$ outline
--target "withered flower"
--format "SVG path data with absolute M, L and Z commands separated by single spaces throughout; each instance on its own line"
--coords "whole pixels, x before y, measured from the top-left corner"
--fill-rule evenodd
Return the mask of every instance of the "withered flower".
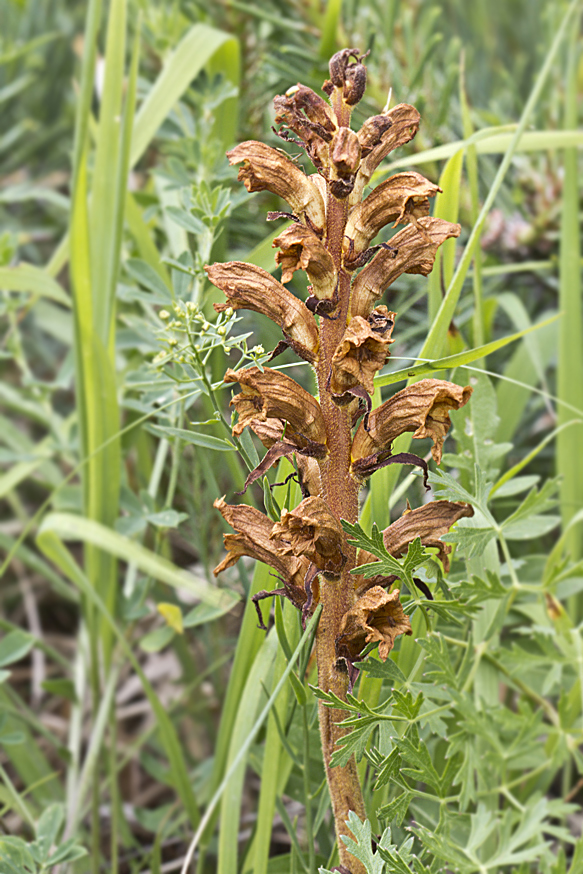
M 282 588 L 269 592 L 265 591 L 257 593 L 254 599 L 260 626 L 265 628 L 257 602 L 272 595 L 281 595 L 287 598 L 299 609 L 303 609 L 308 599 L 305 583 L 310 567 L 310 562 L 305 558 L 291 554 L 284 554 L 276 549 L 270 537 L 273 522 L 260 511 L 245 505 L 228 505 L 223 498 L 215 500 L 214 504 L 228 524 L 236 530 L 235 534 L 223 534 L 224 545 L 227 550 L 227 555 L 213 571 L 215 576 L 236 563 L 241 557 L 246 556 L 262 562 L 275 570 L 283 585 Z
M 362 147 L 362 160 L 355 186 L 349 201 L 350 205 L 360 202 L 364 188 L 368 185 L 373 173 L 380 163 L 392 151 L 412 140 L 418 131 L 420 120 L 419 112 L 412 106 L 408 104 L 399 104 L 380 115 L 374 116 L 366 120 L 357 134 Z
M 347 269 L 359 264 L 358 257 L 368 246 L 370 242 L 384 226 L 391 222 L 395 224 L 406 223 L 416 223 L 419 219 L 428 215 L 429 209 L 429 198 L 434 196 L 440 191 L 439 187 L 418 173 L 412 171 L 392 176 L 372 191 L 364 201 L 356 206 L 350 214 L 346 225 L 344 243 L 344 262 Z
M 291 280 L 295 271 L 301 269 L 307 273 L 311 283 L 311 294 L 321 300 L 332 300 L 335 291 L 337 280 L 337 274 L 332 258 L 326 248 L 313 231 L 299 223 L 295 223 L 281 232 L 274 240 L 272 245 L 282 250 L 276 254 L 276 263 L 282 266 L 282 282 L 286 283 Z M 313 317 L 308 314 L 301 303 L 306 317 L 309 318 L 317 333 Z
M 244 505 L 228 505 L 223 498 L 215 500 L 214 505 L 219 511 L 230 526 L 236 530 L 235 534 L 228 533 L 223 535 L 227 555 L 213 571 L 215 576 L 233 565 L 244 555 L 263 562 L 273 568 L 286 583 L 302 591 L 305 575 L 309 565 L 309 561 L 293 554 L 285 554 L 278 550 L 270 538 L 273 523 L 266 515 L 251 507 Z
M 429 216 L 418 220 L 416 225 L 410 224 L 392 237 L 389 248 L 381 248 L 369 264 L 362 269 L 353 281 L 350 305 L 351 315 L 366 316 L 375 302 L 394 281 L 404 273 L 428 275 L 433 268 L 437 251 L 446 239 L 459 236 L 461 229 L 459 225 Z
M 239 435 L 252 419 L 264 421 L 269 418 L 279 418 L 288 423 L 286 438 L 297 438 L 299 442 L 313 443 L 325 447 L 326 443 L 326 430 L 320 407 L 316 399 L 292 379 L 279 371 L 266 368 L 251 367 L 235 371 L 229 368 L 223 378 L 226 383 L 239 383 L 244 391 L 234 397 L 231 403 L 239 414 L 239 420 L 233 429 L 234 434 Z
M 275 117 L 276 124 L 282 124 L 301 138 L 301 143 L 315 166 L 319 169 L 324 168 L 328 157 L 328 145 L 331 141 L 337 128 L 337 121 L 330 105 L 312 90 L 303 85 L 299 84 L 289 89 L 285 95 L 278 96 L 274 99 Z M 278 134 L 284 139 L 289 139 L 281 130 Z
M 243 162 L 243 167 L 239 170 L 238 179 L 243 182 L 249 192 L 267 190 L 278 195 L 288 202 L 294 214 L 319 233 L 323 231 L 325 223 L 325 208 L 323 199 L 317 187 L 306 176 L 302 170 L 280 151 L 257 141 L 247 141 L 238 145 L 227 154 L 231 165 Z
M 433 441 L 432 454 L 437 464 L 441 461 L 442 446 L 450 426 L 449 412 L 453 409 L 459 409 L 466 404 L 472 393 L 471 387 L 462 387 L 442 380 L 424 379 L 400 391 L 370 414 L 367 431 L 362 422 L 355 435 L 352 446 L 352 471 L 356 476 L 367 477 L 390 456 L 392 442 L 402 433 L 414 431 L 413 437 L 418 438 L 430 437 Z
M 388 311 L 386 307 L 381 306 L 371 313 L 368 320 L 360 316 L 352 318 L 333 356 L 330 384 L 330 390 L 334 395 L 341 396 L 355 386 L 362 385 L 370 396 L 374 390 L 374 376 L 385 364 L 389 355 L 388 347 L 393 342 L 391 335 L 394 324 L 395 313 Z
M 451 546 L 441 541 L 441 537 L 449 532 L 452 526 L 462 517 L 471 517 L 475 514 L 473 507 L 469 504 L 461 502 L 453 502 L 445 500 L 437 500 L 411 510 L 406 510 L 403 515 L 383 531 L 383 541 L 388 552 L 396 558 L 403 556 L 406 552 L 411 542 L 419 536 L 424 547 L 438 548 L 438 558 L 442 561 L 445 572 L 449 571 L 449 555 L 452 550 Z
M 412 631 L 409 617 L 405 615 L 399 599 L 399 589 L 388 594 L 382 587 L 374 586 L 364 593 L 342 618 L 336 643 L 337 656 L 344 658 L 351 664 L 359 660 L 362 652 L 369 643 L 379 641 L 379 657 L 385 662 L 393 648 L 396 636 L 403 634 L 411 635 Z
M 340 572 L 346 560 L 342 550 L 344 538 L 342 527 L 324 500 L 319 497 L 307 497 L 292 511 L 283 510 L 280 522 L 274 524 L 270 537 L 278 542 L 280 552 L 284 555 L 291 554 L 308 558 L 317 568 L 326 573 L 336 575 Z
M 231 404 L 238 411 L 239 419 L 232 431 L 238 437 L 247 425 L 262 438 L 273 433 L 277 426 L 272 420 L 281 420 L 285 425 L 281 439 L 270 447 L 262 462 L 248 476 L 245 483 L 245 489 L 268 470 L 278 459 L 296 452 L 323 459 L 327 453 L 326 441 L 327 437 L 326 430 L 320 407 L 316 399 L 291 378 L 278 371 L 267 368 L 252 367 L 235 371 L 229 368 L 223 378 L 226 383 L 239 382 L 243 390 L 232 398 Z
M 319 343 L 317 326 L 302 302 L 266 271 L 257 266 L 236 261 L 225 263 L 216 263 L 205 268 L 210 281 L 224 292 L 228 299 L 227 303 L 214 304 L 215 311 L 221 312 L 230 307 L 235 310 L 246 309 L 263 314 L 280 326 L 288 343 L 299 356 L 311 363 L 315 362 Z
M 336 133 L 332 142 L 330 152 L 330 191 L 336 198 L 346 198 L 353 190 L 356 174 L 360 166 L 361 152 L 361 145 L 355 132 L 346 127 L 340 127 Z

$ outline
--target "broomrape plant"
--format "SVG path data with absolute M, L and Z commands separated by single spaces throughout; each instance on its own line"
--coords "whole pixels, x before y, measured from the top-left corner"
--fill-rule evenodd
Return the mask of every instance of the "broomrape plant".
M 393 442 L 404 432 L 433 440 L 432 457 L 439 464 L 450 423 L 449 413 L 467 404 L 473 389 L 437 379 L 424 379 L 402 390 L 372 411 L 373 376 L 388 362 L 396 314 L 377 301 L 402 273 L 429 274 L 441 243 L 460 234 L 460 226 L 429 216 L 430 200 L 441 189 L 416 172 L 397 173 L 364 196 L 376 168 L 389 153 L 413 139 L 421 119 L 415 107 L 403 103 L 366 120 L 357 133 L 350 126 L 351 113 L 366 91 L 366 68 L 359 50 L 350 47 L 335 54 L 330 62 L 330 79 L 322 86 L 330 102 L 300 84 L 274 100 L 279 137 L 303 148 L 318 172 L 309 176 L 284 152 L 256 141 L 242 142 L 227 154 L 231 164 L 240 165 L 239 178 L 250 192 L 268 190 L 287 201 L 291 212 L 270 213 L 268 219 L 287 217 L 291 223 L 274 241 L 283 276 L 281 283 L 259 267 L 238 261 L 206 267 L 209 280 L 226 294 L 227 302 L 214 305 L 218 312 L 246 309 L 265 315 L 281 327 L 283 338 L 271 355 L 272 359 L 288 346 L 315 370 L 319 395 L 315 397 L 281 371 L 257 365 L 227 372 L 224 381 L 242 388 L 230 402 L 238 416 L 232 435 L 238 437 L 249 427 L 268 451 L 247 477 L 245 489 L 284 456 L 293 460 L 303 500 L 276 521 L 250 506 L 214 502 L 235 533 L 225 534 L 226 557 L 215 570 L 215 575 L 247 555 L 274 568 L 282 587 L 255 595 L 255 602 L 274 594 L 286 597 L 300 610 L 304 624 L 319 604 L 322 608 L 316 636 L 319 694 L 341 706 L 355 683 L 359 662 L 376 642 L 381 660 L 386 660 L 398 635 L 411 635 L 411 623 L 400 602 L 399 579 L 415 586 L 408 563 L 374 567 L 379 558 L 356 544 L 360 489 L 369 476 L 386 465 L 405 464 L 420 467 L 427 481 L 427 462 L 410 452 L 392 453 Z M 355 838 L 347 823 L 367 819 L 354 755 L 332 768 L 331 757 L 347 729 L 339 724 L 347 713 L 319 701 L 320 735 L 343 873 L 362 874 L 367 869 L 348 849 L 341 837 Z M 446 571 L 451 547 L 440 540 L 458 519 L 474 515 L 471 504 L 461 501 L 437 500 L 407 512 L 382 532 L 382 546 L 393 560 L 411 553 L 411 545 L 436 548 Z M 307 272 L 310 292 L 305 304 L 284 286 L 298 269 Z M 382 227 L 403 225 L 388 244 L 371 245 Z M 423 548 L 417 549 L 417 566 L 430 556 Z

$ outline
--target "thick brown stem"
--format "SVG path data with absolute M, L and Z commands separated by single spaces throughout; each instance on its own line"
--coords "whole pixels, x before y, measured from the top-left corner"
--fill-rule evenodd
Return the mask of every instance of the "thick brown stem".
M 333 354 L 345 331 L 350 295 L 350 275 L 342 269 L 342 245 L 347 216 L 347 200 L 337 200 L 330 194 L 328 199 L 326 244 L 337 269 L 339 304 L 332 320 L 322 318 L 320 328 L 320 356 L 317 370 L 320 404 L 326 426 L 329 455 L 321 467 L 323 497 L 336 517 L 355 522 L 358 516 L 358 486 L 349 471 L 352 436 L 352 408 L 335 405 L 327 388 Z M 346 733 L 338 724 L 346 717 L 347 713 L 319 704 L 319 720 L 323 755 L 333 811 L 341 864 L 355 874 L 365 874 L 364 866 L 348 852 L 340 836 L 352 834 L 345 824 L 350 810 L 354 811 L 363 820 L 366 816 L 361 787 L 354 757 L 344 766 L 330 767 L 330 761 L 338 740 Z M 355 565 L 355 549 L 345 544 L 346 561 L 340 579 L 321 577 L 320 599 L 323 609 L 318 628 L 316 645 L 319 687 L 345 699 L 348 687 L 348 676 L 344 664 L 337 665 L 336 644 L 342 618 L 355 602 L 354 581 L 349 572 Z M 335 107 L 337 114 L 346 113 L 346 107 Z M 348 118 L 340 123 L 348 123 Z

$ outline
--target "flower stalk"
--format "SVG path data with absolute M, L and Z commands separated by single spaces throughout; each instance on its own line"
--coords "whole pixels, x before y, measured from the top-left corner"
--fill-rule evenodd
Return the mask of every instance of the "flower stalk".
M 255 595 L 255 601 L 274 594 L 289 598 L 306 619 L 319 603 L 323 606 L 315 641 L 319 688 L 344 700 L 356 677 L 358 660 L 371 642 L 379 643 L 379 657 L 386 660 L 398 634 L 411 634 L 411 625 L 401 606 L 395 578 L 364 578 L 350 572 L 367 559 L 347 539 L 340 521 L 357 522 L 361 484 L 380 467 L 393 463 L 418 464 L 426 474 L 427 463 L 411 453 L 392 454 L 393 441 L 405 431 L 433 439 L 433 458 L 438 464 L 449 425 L 449 411 L 465 405 L 472 389 L 429 378 L 405 389 L 371 411 L 374 376 L 387 362 L 396 314 L 377 301 L 402 273 L 430 273 L 440 243 L 460 233 L 459 226 L 429 216 L 429 201 L 440 189 L 416 172 L 395 174 L 362 199 L 376 166 L 395 148 L 413 139 L 419 126 L 419 113 L 404 103 L 367 120 L 357 133 L 350 128 L 351 113 L 366 88 L 366 68 L 357 49 L 344 49 L 330 60 L 330 79 L 322 86 L 329 102 L 301 84 L 274 99 L 280 137 L 302 147 L 317 171 L 309 176 L 280 151 L 255 141 L 238 144 L 227 156 L 249 191 L 268 190 L 287 200 L 291 212 L 270 214 L 269 218 L 289 217 L 291 224 L 274 239 L 283 282 L 256 267 L 239 262 L 207 266 L 208 278 L 226 294 L 226 304 L 215 304 L 217 310 L 246 308 L 265 315 L 281 327 L 284 336 L 272 357 L 288 346 L 315 369 L 319 396 L 315 398 L 278 370 L 254 367 L 227 371 L 225 381 L 242 387 L 231 403 L 238 415 L 234 435 L 250 427 L 268 451 L 247 479 L 246 488 L 284 456 L 294 462 L 304 500 L 292 511 L 284 510 L 278 522 L 244 505 L 230 506 L 221 498 L 215 505 L 236 533 L 224 535 L 228 555 L 215 570 L 217 574 L 245 554 L 268 564 L 278 573 L 282 587 Z M 354 757 L 344 766 L 331 767 L 332 754 L 342 734 L 343 711 L 319 704 L 320 735 L 340 855 L 341 872 L 364 874 L 364 866 L 349 853 L 340 837 L 351 834 L 346 824 L 351 810 L 364 820 L 366 813 Z M 439 538 L 462 516 L 472 515 L 471 506 L 436 500 L 408 513 L 382 533 L 388 551 L 399 557 L 418 536 L 425 545 L 436 547 L 446 569 L 448 548 Z M 305 270 L 311 283 L 305 304 L 284 286 L 297 270 Z M 370 245 L 387 223 L 405 226 L 386 244 Z

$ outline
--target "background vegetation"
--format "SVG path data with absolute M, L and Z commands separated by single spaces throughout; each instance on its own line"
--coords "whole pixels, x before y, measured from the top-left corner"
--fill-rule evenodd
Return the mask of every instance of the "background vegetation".
M 433 494 L 474 503 L 476 516 L 449 537 L 459 545 L 447 583 L 435 562 L 422 570 L 436 600 L 408 599 L 416 636 L 402 640 L 384 666 L 371 654 L 351 704 L 352 733 L 343 752 L 358 751 L 371 824 L 354 825 L 357 853 L 371 872 L 583 872 L 582 793 L 583 569 L 583 365 L 580 228 L 580 98 L 583 88 L 579 4 L 547 0 L 409 2 L 364 0 L 204 4 L 191 0 L 6 1 L 0 46 L 0 409 L 0 534 L 2 597 L 0 656 L 0 870 L 14 872 L 311 872 L 336 865 L 317 734 L 309 652 L 294 612 L 275 604 L 275 623 L 266 637 L 246 600 L 252 591 L 271 587 L 267 569 L 241 564 L 216 585 L 211 572 L 222 551 L 222 523 L 211 502 L 242 487 L 245 467 L 229 438 L 228 394 L 220 385 L 225 366 L 257 358 L 277 340 L 264 320 L 216 321 L 203 264 L 240 257 L 272 270 L 274 225 L 265 225 L 265 213 L 282 206 L 266 195 L 247 195 L 223 156 L 229 145 L 251 137 L 275 144 L 271 98 L 299 80 L 317 90 L 327 74 L 328 55 L 348 44 L 371 50 L 363 116 L 378 113 L 388 100 L 416 104 L 424 120 L 417 138 L 376 176 L 412 165 L 443 185 L 434 213 L 462 224 L 462 238 L 445 244 L 432 277 L 403 276 L 389 296 L 400 322 L 389 371 L 379 377 L 377 403 L 424 361 L 450 358 L 425 370 L 474 387 L 472 403 L 458 414 Z M 362 534 L 381 527 L 424 497 L 417 478 L 388 469 L 377 474 L 363 500 Z M 289 500 L 281 487 L 252 492 L 258 508 Z M 242 453 L 253 460 L 256 447 L 248 439 Z M 373 855 L 369 832 L 383 836 Z

